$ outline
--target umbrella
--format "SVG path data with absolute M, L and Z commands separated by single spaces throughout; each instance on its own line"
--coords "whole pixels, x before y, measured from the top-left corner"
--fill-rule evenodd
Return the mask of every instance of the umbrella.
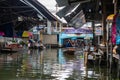
M 115 15 L 114 14 L 110 14 L 107 18 L 108 21 L 112 21 Z
M 22 35 L 22 37 L 29 37 L 33 35 L 32 32 L 26 31 L 24 31 Z

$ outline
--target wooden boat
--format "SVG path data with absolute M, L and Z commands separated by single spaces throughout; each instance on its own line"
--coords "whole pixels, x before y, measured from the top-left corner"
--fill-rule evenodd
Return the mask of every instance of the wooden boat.
M 67 54 L 74 55 L 75 51 L 76 51 L 74 47 L 68 47 L 69 48 L 65 48 L 63 51 L 63 53 Z
M 22 50 L 23 47 L 19 44 L 17 43 L 11 43 L 9 44 L 5 44 L 5 46 L 1 47 L 0 51 L 1 49 L 1 52 L 16 52 Z

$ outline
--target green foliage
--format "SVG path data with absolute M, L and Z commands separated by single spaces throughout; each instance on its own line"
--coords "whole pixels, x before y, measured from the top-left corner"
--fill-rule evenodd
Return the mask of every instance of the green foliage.
M 22 41 L 18 44 L 24 45 L 28 45 L 23 41 Z

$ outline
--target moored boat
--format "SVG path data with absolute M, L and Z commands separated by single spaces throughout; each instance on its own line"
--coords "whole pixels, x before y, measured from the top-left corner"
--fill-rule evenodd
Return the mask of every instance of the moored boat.
M 63 51 L 63 53 L 67 54 L 74 55 L 75 51 L 76 51 L 74 47 L 68 47 L 69 48 L 65 48 Z

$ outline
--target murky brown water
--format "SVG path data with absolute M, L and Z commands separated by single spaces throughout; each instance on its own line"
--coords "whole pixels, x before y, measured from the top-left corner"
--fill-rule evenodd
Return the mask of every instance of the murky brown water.
M 10 54 L 2 53 L 0 56 L 0 80 L 119 80 L 119 73 L 118 69 L 110 69 L 105 67 L 101 67 L 94 64 L 91 65 L 93 66 L 89 66 L 88 64 L 88 68 L 85 68 L 83 64 L 84 61 L 83 56 L 84 55 L 72 55 L 64 54 L 62 50 L 63 49 L 47 49 L 42 51 L 36 50 L 30 50 L 16 53 Z

